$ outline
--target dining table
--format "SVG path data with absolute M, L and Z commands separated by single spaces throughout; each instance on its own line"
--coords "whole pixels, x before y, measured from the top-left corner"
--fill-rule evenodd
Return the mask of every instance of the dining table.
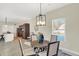
M 31 44 L 32 46 L 33 48 L 34 46 L 34 50 L 37 56 L 38 56 L 40 52 L 42 52 L 46 50 L 47 51 L 49 41 L 45 40 L 44 39 L 43 43 L 39 43 L 38 40 L 32 40 Z

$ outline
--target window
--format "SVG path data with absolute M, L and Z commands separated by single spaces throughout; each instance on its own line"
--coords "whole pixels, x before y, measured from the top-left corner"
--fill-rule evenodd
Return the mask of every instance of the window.
M 65 31 L 65 18 L 58 18 L 53 20 L 52 21 L 52 34 L 60 34 L 64 35 Z

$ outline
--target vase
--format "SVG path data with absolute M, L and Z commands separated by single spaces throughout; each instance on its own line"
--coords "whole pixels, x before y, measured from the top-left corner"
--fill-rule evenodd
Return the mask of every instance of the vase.
M 37 34 L 37 38 L 39 43 L 43 43 L 44 39 L 44 38 L 43 34 L 39 34 L 38 36 Z

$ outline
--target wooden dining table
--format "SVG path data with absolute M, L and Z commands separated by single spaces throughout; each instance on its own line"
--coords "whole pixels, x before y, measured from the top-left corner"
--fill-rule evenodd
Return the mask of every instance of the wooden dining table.
M 50 41 L 44 40 L 44 42 L 42 43 L 40 43 L 36 40 L 34 40 L 31 42 L 32 46 L 36 47 L 40 47 L 47 46 L 49 42 Z
M 49 41 L 45 40 L 44 39 L 43 43 L 40 43 L 36 40 L 34 40 L 31 42 L 32 46 L 33 48 L 34 46 L 34 50 L 37 56 L 39 56 L 39 53 L 44 51 L 47 50 Z

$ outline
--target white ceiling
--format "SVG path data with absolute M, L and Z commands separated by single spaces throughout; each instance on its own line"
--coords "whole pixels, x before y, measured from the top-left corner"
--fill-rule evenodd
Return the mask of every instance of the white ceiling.
M 39 14 L 39 4 L 37 3 L 0 3 L 0 22 L 4 22 L 6 16 L 8 21 L 8 22 L 12 22 L 16 23 L 21 21 L 24 20 L 31 19 L 37 15 Z M 53 10 L 63 7 L 69 4 L 64 3 L 66 4 L 62 3 L 45 3 L 43 4 L 42 5 L 42 13 L 45 14 L 50 11 Z

